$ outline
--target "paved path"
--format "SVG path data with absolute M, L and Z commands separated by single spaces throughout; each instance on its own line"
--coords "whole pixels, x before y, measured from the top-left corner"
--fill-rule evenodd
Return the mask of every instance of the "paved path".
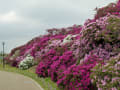
M 22 75 L 21 75 L 14 73 L 8 72 L 0 71 L 0 90 L 43 90 L 35 81 L 29 78 Z

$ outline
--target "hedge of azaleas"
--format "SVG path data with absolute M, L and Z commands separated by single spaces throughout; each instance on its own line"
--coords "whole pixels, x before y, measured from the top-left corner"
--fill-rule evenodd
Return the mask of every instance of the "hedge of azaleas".
M 26 44 L 17 48 L 13 49 L 6 59 L 7 63 L 8 63 L 13 66 L 24 69 L 29 69 L 27 68 L 33 67 L 32 66 L 34 62 L 36 66 L 37 64 L 36 73 L 39 77 L 51 77 L 52 80 L 57 83 L 58 87 L 64 90 L 119 90 L 120 88 L 120 74 L 119 76 L 120 69 L 119 65 L 120 57 L 120 7 L 120 0 L 116 3 L 112 3 L 105 7 L 97 9 L 96 8 L 97 12 L 94 18 L 95 19 L 89 19 L 85 22 L 83 26 L 79 25 L 73 25 L 72 27 L 57 29 L 55 28 L 47 30 L 48 33 L 46 35 L 42 35 L 33 39 Z M 31 58 L 27 58 L 29 54 Z
M 96 55 L 88 54 L 90 55 L 86 55 L 84 61 L 84 62 L 79 65 L 73 64 L 75 65 L 71 65 L 68 69 L 64 71 L 59 75 L 59 80 L 58 78 L 57 84 L 58 84 L 60 88 L 64 88 L 66 90 L 66 89 L 69 90 L 76 90 L 76 89 L 80 90 L 84 89 L 82 90 L 90 90 L 94 88 L 94 89 L 96 88 L 92 85 L 90 77 L 91 72 L 90 71 L 97 63 L 101 62 L 101 58 L 100 60 Z

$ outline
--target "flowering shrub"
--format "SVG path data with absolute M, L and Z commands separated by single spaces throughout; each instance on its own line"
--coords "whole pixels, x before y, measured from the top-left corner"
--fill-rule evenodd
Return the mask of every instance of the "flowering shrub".
M 89 54 L 89 52 L 98 50 L 97 52 L 99 52 L 99 50 L 103 50 L 104 50 L 109 57 L 116 55 L 120 52 L 119 48 L 118 50 L 120 43 L 119 44 L 120 40 L 120 38 L 119 40 L 120 34 L 119 35 L 120 31 L 119 29 L 120 25 L 119 27 L 120 20 L 119 22 L 120 18 L 119 17 L 111 15 L 106 15 L 108 16 L 102 17 L 91 23 L 86 23 L 82 29 L 83 29 L 81 33 L 80 39 L 74 41 L 71 47 L 71 51 L 72 50 L 74 55 L 78 58 L 79 58 L 79 60 L 83 58 L 84 58 L 85 54 Z M 102 58 L 103 58 L 100 54 L 99 56 Z M 99 49 L 98 48 L 99 46 Z M 113 47 L 115 48 L 112 48 Z M 101 53 L 102 55 L 102 52 Z
M 34 61 L 33 63 L 34 58 L 32 56 L 28 55 L 19 63 L 18 67 L 20 67 L 18 68 L 24 70 L 29 68 L 34 65 Z
M 112 90 L 119 90 L 120 88 L 120 53 L 119 55 L 113 58 L 113 57 L 104 65 L 101 66 L 101 64 L 96 65 L 92 70 L 93 71 L 91 75 L 92 81 L 97 87 L 98 89 L 103 90 L 107 90 L 105 89 Z
M 60 40 L 51 40 L 50 43 L 46 48 L 52 49 L 51 48 L 62 46 L 61 45 L 62 41 Z
M 78 90 L 76 89 L 81 90 L 90 90 L 94 88 L 91 84 L 91 81 L 89 75 L 90 77 L 90 69 L 92 69 L 97 63 L 101 61 L 97 56 L 93 55 L 90 55 L 86 56 L 86 57 L 83 64 L 77 66 L 76 64 L 75 64 L 71 66 L 66 70 L 62 73 L 60 75 L 59 73 L 59 78 L 57 82 L 57 83 L 60 88 L 64 88 L 66 90 Z
M 62 43 L 65 44 L 63 43 L 68 43 L 72 41 L 72 38 L 75 36 L 71 35 L 67 35 L 64 39 Z
M 52 58 L 56 60 L 56 61 L 53 62 L 48 70 L 49 72 L 49 76 L 51 76 L 51 78 L 53 81 L 57 81 L 57 77 L 58 77 L 60 73 L 67 69 L 67 68 L 77 62 L 76 61 L 75 59 L 74 59 L 71 51 L 66 51 L 68 52 L 64 52 L 62 56 Z
M 48 75 L 52 77 L 52 80 L 56 81 L 57 78 L 57 74 L 60 69 L 61 71 L 61 68 L 65 67 L 63 70 L 71 65 L 75 63 L 76 60 L 74 59 L 73 58 L 72 52 L 68 51 L 64 53 L 63 52 L 63 51 L 61 47 L 61 50 L 60 49 L 55 51 L 54 49 L 51 49 L 48 53 L 44 54 L 41 58 L 42 60 L 39 64 L 36 70 L 36 72 L 38 75 L 39 76 L 48 77 Z M 60 52 L 61 51 L 61 53 L 58 53 L 58 50 Z M 63 53 L 63 55 L 61 54 Z M 55 74 L 56 76 L 54 76 Z
M 113 3 L 112 3 L 107 6 L 97 9 L 96 8 L 97 14 L 95 15 L 95 19 L 97 19 L 101 17 L 105 16 L 109 13 L 115 15 L 120 15 L 119 11 L 120 13 L 120 3 L 119 5 L 120 1 L 120 0 L 118 0 L 117 4 Z
M 39 64 L 36 70 L 36 72 L 38 75 L 39 76 L 47 77 L 48 75 L 48 71 L 47 70 L 51 67 L 49 66 L 53 63 L 54 59 L 55 55 L 56 57 L 57 52 L 53 49 L 51 49 L 48 53 L 44 54 L 41 58 L 42 60 Z

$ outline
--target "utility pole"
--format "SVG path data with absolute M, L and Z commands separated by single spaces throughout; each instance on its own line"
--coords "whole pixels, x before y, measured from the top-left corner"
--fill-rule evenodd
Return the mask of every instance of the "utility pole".
M 3 48 L 3 54 L 2 52 L 3 56 L 3 68 L 5 68 L 5 64 L 4 55 L 4 50 L 5 42 L 2 42 Z
M 2 64 L 2 50 L 0 53 L 0 64 Z

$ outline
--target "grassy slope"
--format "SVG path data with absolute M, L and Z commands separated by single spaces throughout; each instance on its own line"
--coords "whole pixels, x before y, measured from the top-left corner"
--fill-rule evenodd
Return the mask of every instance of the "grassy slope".
M 33 67 L 27 70 L 21 70 L 14 67 L 12 67 L 8 65 L 5 66 L 5 68 L 4 70 L 1 64 L 0 65 L 0 71 L 4 71 L 17 73 L 22 74 L 22 75 L 27 76 L 31 78 L 37 82 L 44 90 L 59 90 L 59 87 L 58 89 L 56 83 L 52 82 L 50 78 L 49 77 L 47 78 L 41 78 L 37 77 L 37 75 L 35 73 L 35 67 Z

